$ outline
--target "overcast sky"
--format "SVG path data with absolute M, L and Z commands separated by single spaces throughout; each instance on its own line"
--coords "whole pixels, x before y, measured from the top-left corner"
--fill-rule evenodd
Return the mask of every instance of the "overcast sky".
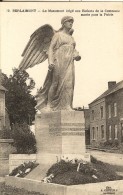
M 54 29 L 57 30 L 61 27 L 61 18 L 66 15 L 74 16 L 75 21 L 73 27 L 75 31 L 74 32 L 73 36 L 76 42 L 76 48 L 79 52 L 82 58 L 80 62 L 75 62 L 75 79 L 74 102 L 74 107 L 79 106 L 83 106 L 87 107 L 91 102 L 107 89 L 107 81 L 114 81 L 118 82 L 123 80 L 123 20 L 123 2 L 112 2 L 108 3 L 104 2 L 96 3 L 91 3 L 77 2 L 76 4 L 72 2 L 64 3 L 18 3 L 5 3 L 5 2 L 1 4 L 2 25 L 1 36 L 2 37 L 1 44 L 1 67 L 3 72 L 9 76 L 12 72 L 12 68 L 18 67 L 20 62 L 22 58 L 21 55 L 28 41 L 31 34 L 38 28 L 43 25 L 47 23 L 53 26 Z M 38 65 L 31 69 L 27 71 L 30 75 L 36 82 L 36 88 L 34 92 L 42 86 L 47 72 L 48 66 L 48 62 L 46 61 L 43 63 Z M 115 12 L 113 16 L 81 16 L 82 13 L 76 12 L 75 14 L 75 10 L 82 10 L 82 9 L 89 10 L 93 10 L 97 9 L 100 10 L 104 9 L 111 10 L 120 10 L 120 12 Z M 12 12 L 12 9 L 36 9 L 36 12 L 29 13 L 23 12 Z M 64 10 L 64 12 L 56 13 L 46 12 L 42 12 L 42 9 L 48 10 L 49 9 L 55 9 Z M 71 13 L 65 11 L 70 9 L 74 11 Z M 10 12 L 6 11 L 10 8 Z

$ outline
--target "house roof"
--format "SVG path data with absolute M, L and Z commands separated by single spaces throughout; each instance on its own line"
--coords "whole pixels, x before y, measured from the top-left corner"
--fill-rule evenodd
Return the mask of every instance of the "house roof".
M 97 98 L 93 101 L 89 104 L 91 104 L 97 101 L 98 100 L 99 100 L 106 97 L 107 96 L 121 89 L 123 89 L 123 80 L 119 82 L 115 85 L 115 86 L 110 89 L 107 90 Z

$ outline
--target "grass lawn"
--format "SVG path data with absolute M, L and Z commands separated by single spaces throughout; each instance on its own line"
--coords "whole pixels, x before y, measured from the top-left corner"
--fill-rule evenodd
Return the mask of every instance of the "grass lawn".
M 5 182 L 1 182 L 3 183 L 0 183 L 0 195 L 45 195 L 37 192 L 28 192 L 27 190 L 15 188 L 9 186 L 5 186 Z

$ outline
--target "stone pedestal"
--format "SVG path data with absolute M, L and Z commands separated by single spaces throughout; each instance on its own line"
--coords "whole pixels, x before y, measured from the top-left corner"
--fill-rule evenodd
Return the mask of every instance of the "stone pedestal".
M 81 158 L 84 160 L 89 161 L 89 155 L 85 153 L 85 123 L 84 112 L 82 111 L 55 111 L 51 112 L 42 112 L 41 114 L 37 114 L 35 123 L 36 127 L 35 132 L 36 132 L 37 150 L 37 161 L 42 164 L 51 164 L 55 163 L 62 157 L 66 158 L 67 157 L 71 159 L 74 158 Z

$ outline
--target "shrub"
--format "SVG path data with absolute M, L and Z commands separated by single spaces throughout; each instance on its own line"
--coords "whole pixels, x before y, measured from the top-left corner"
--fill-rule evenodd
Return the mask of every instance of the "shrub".
M 12 130 L 7 128 L 7 127 L 4 126 L 2 130 L 0 130 L 0 139 L 11 139 L 12 137 Z
M 29 127 L 26 123 L 22 124 L 19 124 L 15 123 L 17 124 L 13 125 L 12 129 L 13 133 L 14 145 L 16 147 L 17 151 L 17 153 L 22 154 L 27 154 L 36 153 L 37 149 L 36 151 L 36 140 L 34 135 L 31 131 Z
M 115 171 L 113 166 L 109 164 L 99 161 L 95 158 L 92 155 L 91 157 L 91 161 L 90 163 L 82 161 L 80 162 L 74 163 L 70 162 L 66 162 L 62 160 L 59 162 L 53 165 L 52 166 L 48 171 L 47 173 L 47 177 L 53 175 L 53 176 L 50 182 L 65 185 L 73 185 L 90 183 L 94 183 L 108 181 L 118 180 L 123 179 L 123 176 L 121 176 L 117 175 Z M 78 168 L 79 165 L 79 170 Z
M 118 147 L 119 145 L 119 141 L 118 140 L 114 140 L 112 146 L 113 147 Z
M 91 162 L 91 163 L 96 164 L 103 164 L 103 162 L 98 160 L 94 157 L 92 155 L 90 156 Z
M 109 149 L 114 148 L 118 148 L 119 144 L 119 141 L 117 140 L 106 140 L 108 141 L 100 142 L 99 148 L 104 148 Z
M 72 169 L 76 170 L 77 168 L 77 164 L 73 164 L 70 162 L 66 162 L 63 160 L 61 160 L 61 161 L 51 166 L 52 167 L 48 170 L 47 175 L 47 176 L 51 174 L 53 174 L 55 176 L 59 174 L 61 174 L 68 171 Z

